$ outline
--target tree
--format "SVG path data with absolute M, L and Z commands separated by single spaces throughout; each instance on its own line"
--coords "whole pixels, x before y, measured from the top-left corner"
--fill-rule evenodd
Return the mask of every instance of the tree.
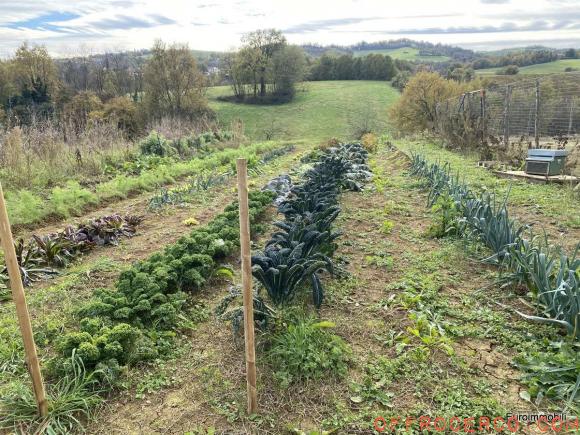
M 300 47 L 287 45 L 286 40 L 278 30 L 261 30 L 244 36 L 242 40 L 246 44 L 235 53 L 231 53 L 225 56 L 223 63 L 225 72 L 230 81 L 235 97 L 240 100 L 244 100 L 248 95 L 252 95 L 254 100 L 267 101 L 266 97 L 273 100 L 289 100 L 295 95 L 295 83 L 303 79 L 306 65 L 306 59 L 303 51 Z
M 392 86 L 401 92 L 403 92 L 403 91 L 407 84 L 412 74 L 408 71 L 402 71 L 398 73 L 397 73 L 393 79 L 392 82 Z
M 161 41 L 156 41 L 152 49 L 152 53 L 144 68 L 144 101 L 150 117 L 155 118 L 160 118 L 166 115 L 189 118 L 205 113 L 209 111 L 204 92 L 206 85 L 204 77 L 197 67 L 196 61 L 187 45 L 175 44 L 168 46 Z
M 70 102 L 65 105 L 63 113 L 63 117 L 73 128 L 76 133 L 78 133 L 85 129 L 90 113 L 96 111 L 100 111 L 103 106 L 101 99 L 92 91 L 82 91 L 75 95 Z
M 423 71 L 418 73 L 409 80 L 404 90 L 402 95 L 394 106 L 390 110 L 391 117 L 396 127 L 403 132 L 412 133 L 421 132 L 426 130 L 430 130 L 434 127 L 436 119 L 436 107 L 438 103 L 461 93 L 461 86 L 454 81 L 446 80 L 436 73 Z
M 363 78 L 370 80 L 391 80 L 394 76 L 396 72 L 395 66 L 392 60 L 389 56 L 383 56 L 385 55 L 371 53 L 364 58 L 363 65 Z
M 570 48 L 565 51 L 564 57 L 570 59 L 576 59 L 577 57 L 577 53 L 575 49 L 574 48 Z
M 466 82 L 470 81 L 474 79 L 475 75 L 473 68 L 467 67 L 461 64 L 453 64 L 447 71 L 447 79 L 454 80 L 458 82 Z
M 313 66 L 311 72 L 311 80 L 331 80 L 335 79 L 334 75 L 334 58 L 327 54 L 323 54 Z
M 266 73 L 268 65 L 274 53 L 286 44 L 286 39 L 279 30 L 273 29 L 266 29 L 264 30 L 258 30 L 247 34 L 242 38 L 242 42 L 248 47 L 252 48 L 258 51 L 260 55 L 259 60 L 259 68 L 260 96 L 263 97 L 266 95 Z
M 14 93 L 14 89 L 9 62 L 3 61 L 0 60 L 0 107 L 5 106 L 10 96 Z
M 136 105 L 131 99 L 125 96 L 113 98 L 106 103 L 103 108 L 103 119 L 108 122 L 113 123 L 121 130 L 124 131 L 129 138 L 134 138 L 139 131 L 139 125 Z
M 516 65 L 509 65 L 504 68 L 498 71 L 497 74 L 502 75 L 514 75 L 518 74 L 519 70 L 518 66 Z
M 272 58 L 272 80 L 274 88 L 273 93 L 285 97 L 293 97 L 295 93 L 295 84 L 303 80 L 306 62 L 304 51 L 298 46 L 292 45 L 290 46 L 285 46 L 276 52 Z
M 336 80 L 350 80 L 354 79 L 354 64 L 352 55 L 342 55 L 335 59 L 334 66 L 334 73 L 333 75 Z
M 15 82 L 20 93 L 21 104 L 38 104 L 50 102 L 51 94 L 55 89 L 58 83 L 55 64 L 44 46 L 39 46 L 29 47 L 27 43 L 23 43 L 16 51 L 13 63 Z

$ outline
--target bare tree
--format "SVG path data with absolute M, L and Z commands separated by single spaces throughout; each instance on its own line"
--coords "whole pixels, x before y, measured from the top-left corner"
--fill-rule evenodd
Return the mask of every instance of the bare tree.
M 198 69 L 196 61 L 187 45 L 175 44 L 168 46 L 161 41 L 156 41 L 152 49 L 152 55 L 145 65 L 144 74 L 144 86 L 145 102 L 151 117 L 158 118 L 164 115 L 179 117 L 191 117 L 209 111 L 204 93 L 206 85 L 204 76 Z
M 247 34 L 242 38 L 242 42 L 248 46 L 258 51 L 260 55 L 259 60 L 259 70 L 260 92 L 260 96 L 263 97 L 266 95 L 266 71 L 270 60 L 276 51 L 286 44 L 286 39 L 280 31 L 275 29 L 266 29 L 264 30 L 258 30 Z

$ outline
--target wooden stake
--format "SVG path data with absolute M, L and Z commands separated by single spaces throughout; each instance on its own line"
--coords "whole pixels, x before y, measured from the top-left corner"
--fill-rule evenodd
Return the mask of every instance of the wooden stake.
M 504 104 L 504 116 L 503 114 L 504 122 L 504 144 L 507 150 L 509 147 L 510 125 L 509 124 L 510 106 L 512 90 L 512 87 L 509 83 L 506 88 L 506 92 Z
M 48 404 L 46 400 L 43 380 L 38 359 L 27 305 L 19 267 L 14 247 L 12 233 L 6 208 L 2 187 L 0 183 L 0 240 L 3 249 L 9 276 L 9 280 L 13 298 L 16 308 L 19 325 L 23 339 L 26 358 L 26 364 L 32 380 L 34 392 L 39 412 L 42 417 L 46 416 L 48 412 Z
M 535 100 L 534 123 L 534 135 L 535 147 L 539 149 L 540 123 L 539 125 L 540 109 L 540 81 L 537 79 L 535 83 Z
M 236 162 L 237 168 L 239 207 L 240 239 L 241 252 L 244 319 L 245 351 L 247 383 L 248 414 L 255 414 L 257 411 L 256 367 L 255 362 L 254 327 L 251 261 L 250 242 L 250 231 L 248 205 L 247 172 L 247 160 L 239 157 Z

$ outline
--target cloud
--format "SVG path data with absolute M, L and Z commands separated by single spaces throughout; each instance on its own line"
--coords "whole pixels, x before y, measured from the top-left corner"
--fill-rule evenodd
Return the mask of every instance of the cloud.
M 57 30 L 61 28 L 61 26 L 57 24 L 78 18 L 80 15 L 74 13 L 64 12 L 50 12 L 27 19 L 5 23 L 4 26 L 10 28 L 19 29 L 17 28 L 26 29 L 40 29 Z
M 576 28 L 576 24 L 571 21 L 563 22 L 550 22 L 543 20 L 539 20 L 518 25 L 512 22 L 506 22 L 500 25 L 472 26 L 439 27 L 417 28 L 385 31 L 383 30 L 370 30 L 365 32 L 378 33 L 383 33 L 405 35 L 431 35 L 454 34 L 472 34 L 495 33 L 531 32 L 572 29 Z
M 433 14 L 411 15 L 406 15 L 383 17 L 362 17 L 354 18 L 328 19 L 312 21 L 307 22 L 288 27 L 282 30 L 285 33 L 309 33 L 354 24 L 359 24 L 370 21 L 389 20 L 401 20 L 405 19 L 418 20 L 434 18 L 447 18 L 460 16 L 460 14 L 452 13 L 454 14 Z
M 123 30 L 139 28 L 147 28 L 177 23 L 174 20 L 160 15 L 149 15 L 148 18 L 138 18 L 133 16 L 121 15 L 115 16 L 117 17 L 98 20 L 90 23 L 91 27 L 101 30 Z
M 283 32 L 288 34 L 299 33 L 314 32 L 331 28 L 341 26 L 360 23 L 380 19 L 376 17 L 367 17 L 365 18 L 351 18 L 329 19 L 311 21 L 291 26 L 284 29 Z
M 514 10 L 510 15 L 520 20 L 546 20 L 567 21 L 569 20 L 580 21 L 580 7 L 573 7 L 563 6 L 556 8 L 546 8 L 538 11 L 520 10 Z M 505 18 L 505 14 L 493 14 L 488 16 L 491 18 Z
M 114 0 L 111 2 L 111 6 L 115 7 L 119 7 L 126 8 L 130 7 L 136 4 L 135 1 L 131 0 Z
M 330 8 L 326 3 L 309 0 L 278 0 L 163 0 L 0 0 L 0 57 L 10 56 L 22 41 L 46 45 L 51 53 L 57 55 L 67 54 L 85 43 L 95 51 L 148 48 L 157 37 L 186 42 L 195 49 L 225 50 L 239 45 L 240 35 L 259 28 L 270 27 L 283 29 L 291 43 L 352 44 L 362 40 L 373 41 L 406 37 L 450 44 L 490 44 L 495 41 L 518 40 L 518 45 L 526 45 L 529 38 L 559 41 L 567 40 L 569 45 L 578 47 L 580 39 L 580 0 L 465 0 L 456 3 L 450 0 L 435 3 L 431 0 L 406 0 L 398 2 L 396 10 L 385 12 L 385 0 L 335 0 Z

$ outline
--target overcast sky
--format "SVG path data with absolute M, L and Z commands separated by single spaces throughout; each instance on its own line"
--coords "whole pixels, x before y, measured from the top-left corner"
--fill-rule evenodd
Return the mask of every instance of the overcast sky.
M 0 0 L 0 56 L 7 57 L 23 41 L 46 45 L 53 55 L 65 56 L 110 50 L 149 48 L 157 37 L 169 42 L 187 42 L 191 48 L 205 50 L 228 50 L 239 44 L 240 35 L 252 30 L 273 27 L 283 30 L 290 42 L 350 45 L 362 40 L 373 41 L 406 37 L 413 39 L 452 44 L 474 49 L 489 49 L 540 44 L 556 47 L 580 47 L 580 0 L 337 0 L 243 0 L 235 1 L 201 0 Z

